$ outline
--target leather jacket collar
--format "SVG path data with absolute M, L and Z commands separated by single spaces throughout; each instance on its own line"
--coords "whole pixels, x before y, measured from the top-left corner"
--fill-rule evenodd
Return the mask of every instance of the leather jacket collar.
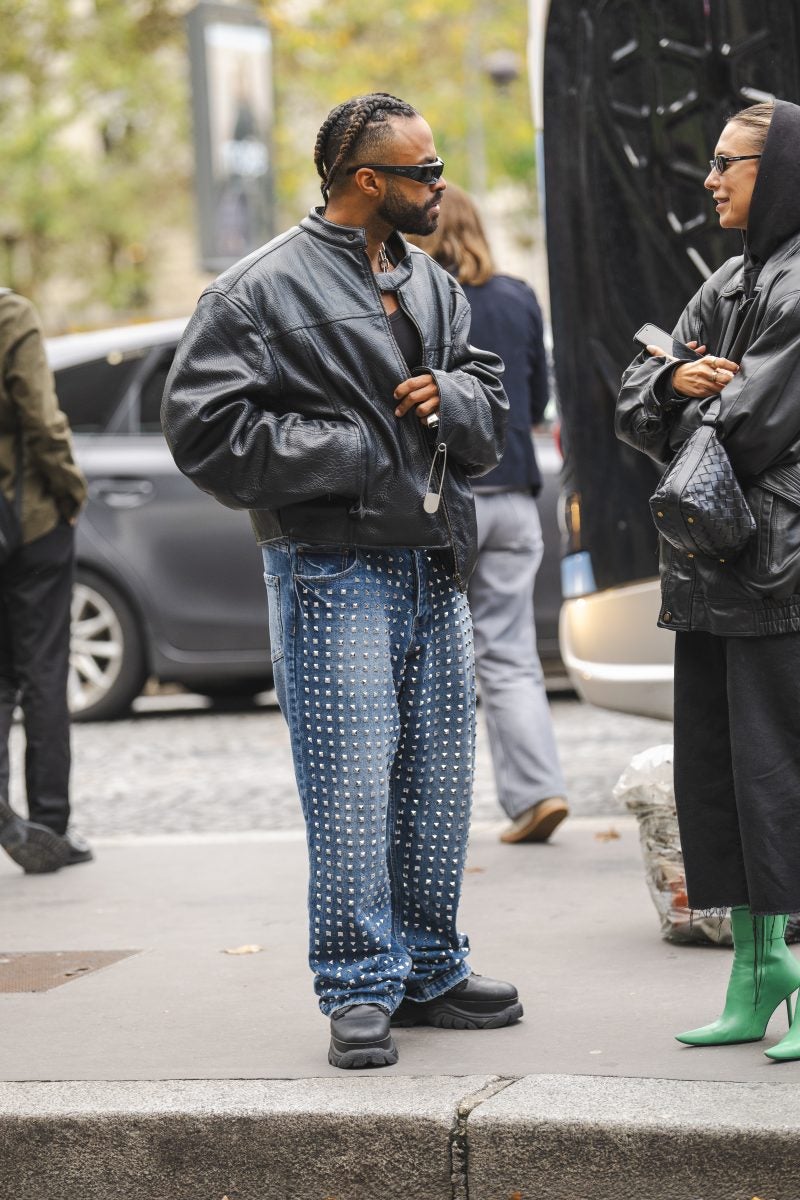
M 300 224 L 306 231 L 334 246 L 347 251 L 366 252 L 366 237 L 364 228 L 360 226 L 354 227 L 337 224 L 326 219 L 323 207 L 314 207 Z M 376 275 L 375 280 L 380 290 L 396 290 L 411 278 L 413 266 L 412 261 L 411 248 L 399 232 L 394 231 L 387 240 L 386 246 L 390 256 L 396 265 L 386 276 Z

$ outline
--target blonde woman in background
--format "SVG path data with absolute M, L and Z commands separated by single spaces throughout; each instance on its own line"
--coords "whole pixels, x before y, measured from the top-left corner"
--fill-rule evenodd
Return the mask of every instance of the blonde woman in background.
M 467 193 L 449 182 L 436 233 L 431 238 L 411 238 L 458 279 L 472 307 L 471 344 L 498 354 L 505 363 L 504 385 L 510 404 L 506 451 L 499 466 L 473 483 L 478 527 L 478 560 L 468 588 L 474 626 L 476 660 L 500 804 L 511 821 L 500 837 L 506 843 L 545 841 L 568 814 L 564 785 L 536 642 L 533 590 L 544 547 L 536 497 L 542 486 L 530 429 L 542 421 L 549 397 L 541 311 L 533 290 L 522 280 L 496 273 L 478 209 Z

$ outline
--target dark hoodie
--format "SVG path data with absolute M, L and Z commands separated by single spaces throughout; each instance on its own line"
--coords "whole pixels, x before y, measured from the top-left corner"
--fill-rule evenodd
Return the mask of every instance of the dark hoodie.
M 776 250 L 800 230 L 800 106 L 776 99 L 774 112 L 763 150 L 749 211 L 748 227 L 744 234 L 744 278 L 746 297 L 751 296 L 762 267 Z
M 672 335 L 681 342 L 696 338 L 714 353 L 732 357 L 741 369 L 723 389 L 716 429 L 746 494 L 756 522 L 756 533 L 737 560 L 723 562 L 699 555 L 689 558 L 661 540 L 662 626 L 675 630 L 697 630 L 725 636 L 759 636 L 800 632 L 800 292 L 800 107 L 778 100 L 763 151 L 750 208 L 746 241 L 747 260 L 732 258 L 703 283 L 685 309 Z M 666 465 L 701 423 L 710 400 L 670 395 L 665 403 L 659 396 L 660 379 L 674 369 L 670 362 L 640 354 L 625 372 L 616 412 L 616 429 L 622 440 Z M 745 265 L 751 297 L 742 305 Z

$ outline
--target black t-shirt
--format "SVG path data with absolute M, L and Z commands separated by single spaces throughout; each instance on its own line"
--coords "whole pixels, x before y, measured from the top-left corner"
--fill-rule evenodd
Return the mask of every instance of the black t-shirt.
M 396 311 L 388 315 L 393 334 L 408 368 L 409 377 L 415 368 L 421 367 L 422 355 L 422 349 L 420 337 L 416 327 L 408 315 L 399 306 Z

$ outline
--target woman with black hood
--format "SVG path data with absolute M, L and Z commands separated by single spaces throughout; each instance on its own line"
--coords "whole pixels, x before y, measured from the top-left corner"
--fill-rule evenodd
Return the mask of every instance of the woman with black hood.
M 800 964 L 784 943 L 787 914 L 800 910 L 800 390 L 800 106 L 776 100 L 751 106 L 732 117 L 722 130 L 704 186 L 712 195 L 721 226 L 744 231 L 744 255 L 728 260 L 697 292 L 678 321 L 673 337 L 696 348 L 696 360 L 680 364 L 653 345 L 626 369 L 617 409 L 617 435 L 665 467 L 701 422 L 711 403 L 721 403 L 716 428 L 753 512 L 757 531 L 733 562 L 682 553 L 660 538 L 662 601 L 659 625 L 675 631 L 675 792 L 690 904 L 694 910 L 731 911 L 735 956 L 723 1014 L 713 1023 L 677 1036 L 689 1045 L 716 1045 L 763 1040 L 771 1015 L 785 1000 L 791 1028 L 784 1040 L 765 1051 L 774 1060 L 800 1059 L 800 1015 L 792 1023 L 791 998 L 800 988 Z

